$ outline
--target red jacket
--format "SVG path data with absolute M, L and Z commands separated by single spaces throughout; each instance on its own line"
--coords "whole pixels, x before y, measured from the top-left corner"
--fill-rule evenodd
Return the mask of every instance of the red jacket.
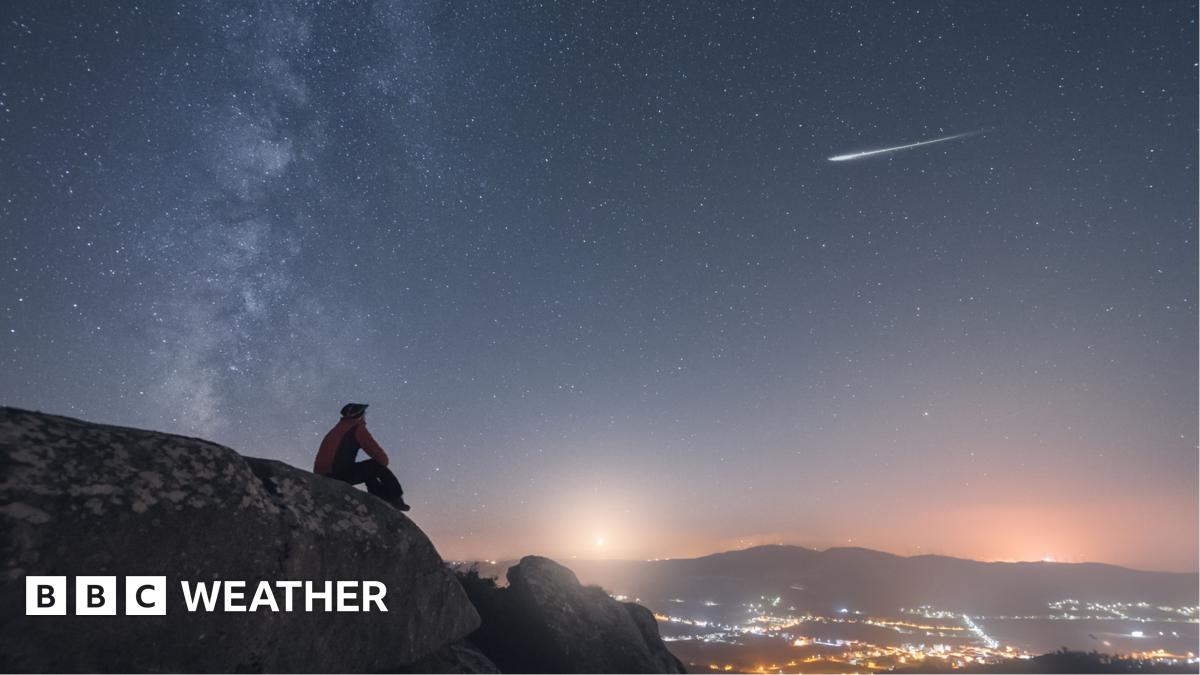
M 372 458 L 384 466 L 388 465 L 389 461 L 385 452 L 368 431 L 364 418 L 360 417 L 343 418 L 325 435 L 314 461 L 313 472 L 324 476 L 332 474 L 335 465 L 341 462 L 352 463 L 360 447 Z

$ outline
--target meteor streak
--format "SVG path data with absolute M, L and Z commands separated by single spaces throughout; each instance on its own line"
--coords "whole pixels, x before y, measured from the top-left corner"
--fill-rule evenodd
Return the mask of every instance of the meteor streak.
M 828 161 L 838 162 L 858 159 L 883 154 L 890 153 L 911 148 L 958 139 L 964 138 L 984 133 L 984 129 L 956 134 L 949 136 L 898 146 L 880 149 L 857 152 L 829 157 Z

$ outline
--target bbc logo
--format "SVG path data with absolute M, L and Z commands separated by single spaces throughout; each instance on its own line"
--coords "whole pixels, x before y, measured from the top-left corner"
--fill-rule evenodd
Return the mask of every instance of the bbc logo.
M 61 616 L 67 614 L 67 576 L 26 576 L 26 616 Z M 117 615 L 117 576 L 77 576 L 75 580 L 75 615 Z M 129 615 L 166 615 L 166 576 L 126 576 L 125 581 L 125 593 L 124 614 Z

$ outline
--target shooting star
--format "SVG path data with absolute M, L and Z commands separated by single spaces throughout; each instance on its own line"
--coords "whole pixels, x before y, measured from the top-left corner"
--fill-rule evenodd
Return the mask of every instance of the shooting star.
M 828 158 L 828 161 L 839 162 L 864 158 L 932 144 L 965 138 L 985 133 L 988 129 L 980 129 L 974 131 L 966 132 L 944 137 L 898 146 L 839 155 Z

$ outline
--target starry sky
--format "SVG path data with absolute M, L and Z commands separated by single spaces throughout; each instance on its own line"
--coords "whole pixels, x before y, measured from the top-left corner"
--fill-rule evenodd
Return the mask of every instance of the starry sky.
M 0 402 L 98 421 L 196 435 L 304 468 L 345 401 L 369 402 L 369 427 L 391 455 L 417 522 L 449 558 L 687 556 L 767 542 L 866 546 L 904 554 L 939 553 L 994 560 L 1104 561 L 1151 569 L 1197 570 L 1197 31 L 1195 2 L 807 3 L 126 2 L 6 2 L 0 13 Z M 828 157 L 980 130 L 975 136 L 844 162 Z

